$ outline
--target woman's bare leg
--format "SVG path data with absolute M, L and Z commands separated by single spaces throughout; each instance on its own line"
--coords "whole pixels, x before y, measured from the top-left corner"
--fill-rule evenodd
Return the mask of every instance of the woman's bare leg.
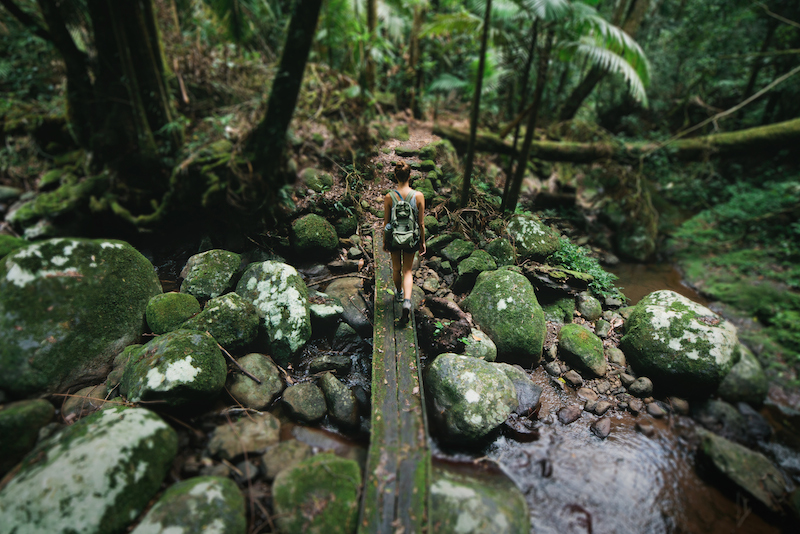
M 402 255 L 401 251 L 391 251 L 392 265 L 392 276 L 396 291 L 400 292 L 403 286 L 401 284 L 402 280 L 401 273 L 401 265 Z
M 402 251 L 402 266 L 404 299 L 411 299 L 412 292 L 413 278 L 412 271 L 413 263 L 416 251 Z

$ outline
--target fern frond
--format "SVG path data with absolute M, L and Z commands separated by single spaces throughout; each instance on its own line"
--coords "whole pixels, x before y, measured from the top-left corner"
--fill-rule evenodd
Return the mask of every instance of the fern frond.
M 630 95 L 637 101 L 646 107 L 648 102 L 644 83 L 635 68 L 621 55 L 612 50 L 598 46 L 591 38 L 585 37 L 580 41 L 568 44 L 564 47 L 564 51 L 588 59 L 589 63 L 613 74 L 621 74 L 626 81 Z
M 439 36 L 451 34 L 476 34 L 482 25 L 482 19 L 474 14 L 464 11 L 463 12 L 451 14 L 438 14 L 434 16 L 430 22 L 423 26 L 421 36 Z
M 435 79 L 429 86 L 430 91 L 446 92 L 455 91 L 462 91 L 470 85 L 469 82 L 458 77 L 448 73 L 444 73 Z
M 523 6 L 530 12 L 534 14 L 537 18 L 547 21 L 551 21 L 558 20 L 566 16 L 572 10 L 572 6 L 568 0 L 522 0 Z

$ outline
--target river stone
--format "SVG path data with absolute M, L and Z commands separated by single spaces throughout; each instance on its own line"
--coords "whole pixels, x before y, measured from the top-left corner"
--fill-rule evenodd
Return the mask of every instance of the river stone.
M 213 455 L 226 460 L 233 460 L 246 453 L 251 454 L 263 454 L 266 449 L 280 440 L 280 423 L 277 418 L 268 412 L 247 414 L 235 422 L 219 426 L 214 430 L 208 443 L 208 450 Z
M 632 383 L 627 388 L 630 394 L 640 398 L 645 398 L 651 396 L 653 391 L 653 386 L 652 382 L 649 378 L 645 377 L 639 377 Z
M 726 402 L 718 400 L 711 399 L 701 402 L 692 404 L 691 413 L 692 417 L 701 425 L 708 430 L 729 439 L 737 441 L 743 441 L 747 438 L 748 430 L 747 423 L 744 417 L 736 407 Z
M 0 234 L 0 259 L 1 259 L 12 251 L 27 245 L 31 243 L 24 239 L 16 237 L 3 234 Z
M 449 261 L 453 263 L 457 263 L 469 257 L 475 250 L 475 246 L 472 242 L 461 239 L 455 239 L 441 250 L 441 254 Z
M 310 291 L 309 300 L 309 307 L 312 331 L 315 336 L 320 336 L 328 334 L 336 329 L 343 313 L 344 309 L 339 299 L 317 291 Z
M 105 400 L 107 395 L 105 383 L 95 386 L 90 386 L 82 389 L 67 398 L 61 407 L 61 416 L 66 422 L 71 423 L 100 409 L 105 405 Z
M 0 405 L 0 478 L 20 461 L 36 444 L 39 430 L 52 420 L 55 412 L 53 405 L 43 399 L 35 399 Z
M 220 249 L 215 249 L 197 254 L 189 258 L 180 275 L 184 279 L 181 285 L 180 293 L 188 293 L 200 299 L 208 299 L 217 297 L 221 295 L 232 286 L 234 277 L 241 264 L 241 255 Z
M 187 293 L 170 292 L 154 296 L 148 302 L 146 309 L 146 320 L 151 331 L 156 334 L 162 334 L 177 329 L 190 318 L 201 312 L 201 307 L 196 297 Z
M 572 369 L 563 374 L 563 378 L 566 383 L 574 388 L 579 388 L 583 385 L 584 381 L 580 374 L 576 371 Z
M 483 250 L 476 250 L 465 259 L 458 264 L 457 271 L 457 277 L 453 285 L 453 291 L 456 293 L 463 293 L 472 289 L 479 274 L 485 271 L 491 271 L 497 269 L 497 265 L 491 255 L 487 252 Z
M 162 292 L 160 283 L 151 263 L 131 246 L 121 241 L 74 239 L 51 239 L 17 249 L 0 261 L 0 385 L 0 389 L 17 396 L 30 396 L 45 392 L 61 392 L 77 385 L 85 385 L 102 381 L 111 369 L 111 361 L 122 349 L 139 338 L 144 328 L 144 315 L 146 306 L 151 297 Z
M 279 530 L 285 534 L 351 534 L 356 531 L 362 478 L 360 468 L 355 461 L 338 457 L 331 453 L 322 453 L 301 462 L 291 468 L 281 471 L 276 477 L 272 486 L 273 504 L 275 513 L 274 517 Z
M 338 299 L 342 303 L 344 310 L 342 314 L 343 320 L 362 336 L 372 336 L 372 327 L 367 309 L 367 304 L 362 292 L 363 286 L 363 279 L 355 277 L 345 277 L 332 281 L 325 290 L 327 294 Z
M 228 478 L 208 476 L 191 478 L 177 483 L 168 488 L 131 534 L 173 534 L 197 532 L 235 534 L 244 534 L 246 530 L 245 503 L 241 492 L 234 482 Z
M 309 364 L 309 373 L 314 374 L 321 373 L 327 371 L 331 371 L 340 376 L 346 375 L 350 370 L 352 366 L 352 360 L 349 354 L 323 354 L 312 359 Z
M 561 359 L 582 373 L 586 373 L 591 377 L 601 377 L 605 375 L 607 366 L 604 356 L 602 340 L 583 325 L 571 323 L 563 326 L 560 331 L 558 337 L 559 341 L 558 348 Z
M 312 168 L 306 168 L 301 173 L 301 178 L 306 187 L 318 193 L 331 189 L 334 183 L 333 177 L 330 173 Z
M 507 226 L 507 231 L 516 247 L 517 254 L 523 259 L 543 260 L 559 250 L 561 246 L 559 233 L 542 222 L 537 217 L 530 215 L 514 215 Z
M 516 253 L 513 246 L 507 238 L 497 238 L 488 243 L 485 247 L 485 249 L 494 259 L 498 267 L 516 264 Z
M 153 412 L 140 408 L 114 406 L 91 415 L 43 440 L 23 461 L 21 469 L 0 492 L 0 514 L 3 532 L 25 532 L 114 534 L 122 532 L 156 494 L 177 452 L 178 440 L 176 432 Z
M 514 413 L 525 416 L 532 414 L 535 410 L 539 403 L 543 388 L 532 381 L 531 377 L 518 365 L 510 365 L 501 363 L 496 364 L 506 375 L 511 381 L 515 389 L 518 405 Z
M 720 474 L 743 489 L 773 511 L 778 511 L 787 491 L 787 484 L 781 472 L 762 454 L 748 449 L 713 433 L 698 428 L 701 439 L 700 452 Z
M 581 417 L 582 410 L 580 406 L 565 406 L 558 410 L 557 417 L 560 422 L 565 425 L 570 424 L 577 420 Z
M 529 512 L 525 497 L 505 475 L 496 475 L 484 474 L 474 478 L 467 474 L 435 467 L 432 474 L 432 482 L 430 490 L 431 508 L 431 522 L 437 527 L 435 532 L 466 534 L 517 534 L 530 532 Z
M 637 304 L 626 323 L 626 332 L 621 341 L 620 347 L 637 373 L 650 377 L 660 394 L 677 395 L 706 396 L 714 392 L 740 357 L 736 327 L 708 309 L 672 291 L 664 290 L 649 294 Z
M 264 470 L 265 477 L 269 480 L 274 480 L 281 471 L 294 467 L 298 463 L 311 457 L 313 452 L 311 446 L 295 439 L 291 439 L 279 443 L 268 448 L 262 457 L 262 463 Z
M 603 417 L 593 422 L 590 426 L 590 431 L 596 436 L 604 440 L 610 433 L 611 427 L 611 419 Z
M 725 400 L 732 403 L 743 402 L 759 406 L 764 402 L 769 388 L 769 384 L 762 367 L 759 362 L 750 350 L 740 344 L 739 347 L 741 356 L 739 362 L 734 365 L 717 390 L 717 394 Z
M 311 327 L 307 288 L 301 277 L 294 268 L 284 263 L 266 261 L 249 265 L 238 284 L 236 292 L 254 304 L 265 328 L 268 351 L 278 365 L 286 366 L 311 337 Z
M 465 343 L 464 355 L 481 359 L 490 362 L 495 362 L 497 355 L 497 348 L 493 341 L 482 331 L 471 327 L 471 332 Z
M 611 323 L 603 319 L 598 319 L 595 324 L 595 332 L 598 337 L 605 339 L 609 336 L 611 329 Z
M 357 426 L 359 421 L 358 408 L 357 402 L 354 394 L 349 387 L 336 378 L 332 373 L 328 372 L 320 377 L 320 386 L 324 395 L 329 414 L 332 421 L 341 426 L 349 428 Z
M 214 339 L 204 332 L 181 329 L 156 337 L 132 354 L 125 368 L 120 385 L 120 391 L 130 402 L 151 401 L 163 401 L 174 406 L 199 401 L 205 401 L 216 396 L 226 383 L 227 364 Z
M 218 343 L 228 350 L 238 349 L 251 343 L 256 339 L 260 322 L 258 312 L 252 303 L 236 293 L 231 293 L 209 300 L 202 311 L 184 323 L 180 328 L 192 330 L 208 331 L 214 339 Z
M 294 221 L 291 226 L 290 238 L 296 253 L 303 256 L 312 256 L 316 258 L 332 255 L 340 247 L 335 227 L 324 218 L 315 214 L 308 214 Z
M 453 441 L 475 441 L 481 439 L 504 422 L 518 406 L 517 393 L 512 382 L 498 365 L 466 356 L 447 353 L 438 356 L 430 366 L 427 373 L 426 384 L 431 393 L 430 398 L 434 407 L 434 411 L 441 420 L 441 427 L 447 439 Z
M 627 364 L 624 353 L 618 348 L 612 345 L 605 348 L 605 355 L 607 360 L 609 364 L 613 365 L 622 369 L 625 369 Z
M 243 373 L 239 372 L 235 369 L 228 377 L 226 387 L 233 398 L 245 407 L 260 410 L 267 408 L 284 389 L 284 383 L 280 371 L 269 356 L 256 353 L 252 353 L 238 359 L 237 363 L 246 371 L 260 380 L 262 384 L 259 384 Z
M 509 270 L 486 271 L 480 274 L 470 295 L 461 302 L 462 308 L 471 313 L 474 320 L 496 345 L 498 357 L 528 367 L 534 367 L 540 361 L 546 333 L 546 325 L 543 311 L 537 300 L 533 287 L 525 276 Z
M 599 300 L 588 294 L 582 294 L 577 297 L 576 306 L 582 317 L 588 321 L 593 322 L 599 319 L 602 315 L 602 306 Z
M 317 385 L 311 382 L 302 382 L 289 387 L 283 392 L 282 400 L 292 418 L 303 422 L 312 423 L 321 419 L 327 411 L 327 406 L 324 394 Z
M 360 347 L 366 344 L 364 341 L 348 323 L 344 322 L 339 324 L 331 342 L 331 348 L 335 351 L 346 353 L 355 352 Z

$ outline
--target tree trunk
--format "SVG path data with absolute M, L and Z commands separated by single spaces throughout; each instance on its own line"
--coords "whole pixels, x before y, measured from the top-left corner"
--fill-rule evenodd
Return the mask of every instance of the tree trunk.
M 286 136 L 296 105 L 306 64 L 313 40 L 322 0 L 296 0 L 294 7 L 279 67 L 273 82 L 267 105 L 266 115 L 251 135 L 247 146 L 254 154 L 254 170 L 264 178 L 274 178 L 283 158 Z M 270 186 L 272 179 L 262 180 L 262 186 Z
M 490 22 L 491 8 L 491 0 L 487 0 L 485 11 L 484 24 L 481 43 L 479 62 L 474 95 L 472 106 L 470 124 L 470 135 L 468 147 L 460 201 L 461 208 L 466 207 L 470 195 L 471 177 L 473 169 L 475 148 L 475 141 L 479 116 L 483 76 L 485 67 L 485 60 Z
M 365 53 L 365 87 L 367 91 L 374 92 L 375 88 L 375 63 L 372 57 L 372 48 L 374 44 L 377 26 L 377 0 L 367 0 L 367 20 L 368 38 Z
M 414 117 L 418 119 L 422 117 L 421 108 L 419 101 L 419 95 L 421 87 L 421 73 L 419 72 L 420 46 L 420 35 L 426 12 L 423 5 L 415 3 L 413 13 L 413 20 L 410 38 L 409 51 L 409 64 L 407 70 L 407 96 L 406 103 L 411 110 Z
M 533 100 L 533 105 L 529 115 L 529 119 L 522 148 L 519 155 L 516 171 L 507 195 L 502 202 L 501 211 L 513 211 L 517 204 L 532 145 L 535 128 L 538 117 L 539 108 L 547 79 L 547 75 L 554 34 L 553 30 L 549 30 L 547 35 L 544 49 L 540 55 L 537 71 L 537 80 Z

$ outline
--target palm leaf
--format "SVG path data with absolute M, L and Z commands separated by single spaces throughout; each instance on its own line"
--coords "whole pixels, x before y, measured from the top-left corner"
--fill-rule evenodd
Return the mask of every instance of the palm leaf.
M 469 82 L 458 77 L 448 73 L 444 73 L 435 79 L 429 86 L 429 90 L 439 92 L 462 91 L 470 85 Z
M 615 74 L 621 74 L 626 81 L 630 95 L 636 100 L 646 107 L 648 103 L 645 86 L 636 69 L 623 56 L 612 50 L 597 45 L 591 37 L 585 37 L 577 42 L 569 43 L 563 47 L 566 54 L 573 54 L 577 56 L 587 58 L 590 64 L 597 66 L 608 72 Z
M 431 21 L 423 26 L 421 36 L 439 36 L 453 34 L 476 34 L 480 29 L 482 25 L 482 19 L 474 14 L 463 10 L 462 12 L 450 14 L 438 14 L 433 17 Z
M 571 11 L 572 6 L 568 0 L 520 0 L 522 6 L 536 17 L 546 21 L 551 21 L 560 19 L 566 16 Z

